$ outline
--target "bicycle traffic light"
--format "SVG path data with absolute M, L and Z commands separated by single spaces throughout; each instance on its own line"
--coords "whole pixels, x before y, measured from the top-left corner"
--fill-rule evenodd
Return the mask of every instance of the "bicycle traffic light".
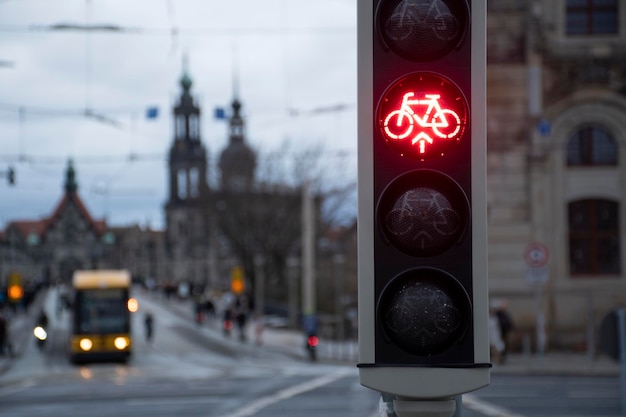
M 361 384 L 376 390 L 408 398 L 448 398 L 489 384 L 488 308 L 486 246 L 486 196 L 485 65 L 486 0 L 359 0 L 358 5 L 358 115 L 359 201 L 358 220 L 359 252 L 359 370 Z

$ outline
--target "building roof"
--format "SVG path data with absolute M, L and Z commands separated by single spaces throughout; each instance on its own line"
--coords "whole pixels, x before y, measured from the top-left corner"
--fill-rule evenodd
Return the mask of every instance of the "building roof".
M 12 228 L 25 238 L 32 234 L 43 237 L 54 223 L 55 224 L 66 206 L 71 203 L 76 206 L 81 216 L 95 233 L 100 236 L 106 231 L 107 227 L 105 220 L 95 220 L 90 214 L 77 192 L 78 186 L 75 177 L 75 172 L 72 161 L 70 159 L 66 173 L 66 178 L 63 196 L 55 208 L 51 216 L 37 220 L 20 220 L 12 221 L 7 224 L 6 231 Z

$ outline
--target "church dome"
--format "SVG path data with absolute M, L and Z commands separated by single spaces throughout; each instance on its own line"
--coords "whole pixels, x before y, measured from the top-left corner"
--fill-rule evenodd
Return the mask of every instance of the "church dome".
M 256 156 L 254 152 L 246 143 L 240 142 L 232 142 L 221 152 L 219 164 L 222 169 L 234 170 L 245 169 L 248 167 L 254 167 L 256 163 Z

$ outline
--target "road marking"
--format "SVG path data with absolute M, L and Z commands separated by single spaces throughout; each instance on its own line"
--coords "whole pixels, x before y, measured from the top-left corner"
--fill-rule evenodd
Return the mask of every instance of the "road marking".
M 257 413 L 261 410 L 280 401 L 282 401 L 329 384 L 350 374 L 346 369 L 329 375 L 324 375 L 313 380 L 291 387 L 287 388 L 265 397 L 260 398 L 228 415 L 226 417 L 246 417 L 251 416 Z
M 219 403 L 223 400 L 217 397 L 197 397 L 195 398 L 183 397 L 181 398 L 158 398 L 136 399 L 125 400 L 124 403 L 126 406 L 145 407 L 143 406 L 160 407 L 182 405 L 188 405 L 192 404 L 197 405 L 203 405 Z
M 462 402 L 463 406 L 480 413 L 485 415 L 489 417 L 526 417 L 522 415 L 515 413 L 507 409 L 495 405 L 480 399 L 472 394 L 464 394 Z

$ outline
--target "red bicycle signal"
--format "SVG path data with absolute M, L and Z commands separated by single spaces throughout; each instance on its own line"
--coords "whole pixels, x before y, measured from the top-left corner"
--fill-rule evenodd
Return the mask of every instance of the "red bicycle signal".
M 415 157 L 421 160 L 438 156 L 442 156 L 462 140 L 468 120 L 468 106 L 464 96 L 458 87 L 449 80 L 433 73 L 420 72 L 409 75 L 392 84 L 384 94 L 378 109 L 378 120 L 381 133 L 389 145 L 397 149 L 402 155 Z

